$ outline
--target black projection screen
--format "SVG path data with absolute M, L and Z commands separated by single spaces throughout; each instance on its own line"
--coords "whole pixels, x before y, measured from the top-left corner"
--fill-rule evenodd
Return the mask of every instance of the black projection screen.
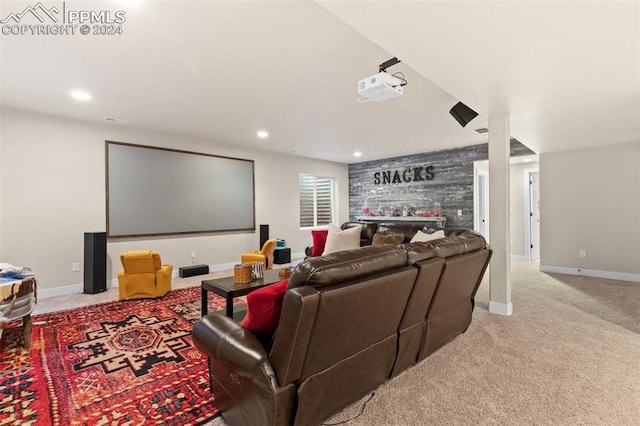
M 112 237 L 131 237 L 194 233 L 255 230 L 254 189 L 254 162 L 249 160 L 116 142 L 106 141 L 106 182 L 107 236 Z

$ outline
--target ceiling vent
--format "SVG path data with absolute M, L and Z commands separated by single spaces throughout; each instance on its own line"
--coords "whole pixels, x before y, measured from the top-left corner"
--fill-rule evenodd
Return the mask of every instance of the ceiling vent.
M 116 124 L 124 125 L 128 124 L 128 121 L 126 120 L 108 117 L 104 117 L 105 121 Z
M 488 128 L 477 128 L 479 129 L 475 129 L 475 132 L 479 134 L 489 133 L 488 132 Z

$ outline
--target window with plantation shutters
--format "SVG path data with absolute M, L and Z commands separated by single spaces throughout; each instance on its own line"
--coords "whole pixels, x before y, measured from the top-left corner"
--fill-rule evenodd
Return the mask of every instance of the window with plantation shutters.
M 300 174 L 299 179 L 300 215 L 300 227 L 303 228 L 325 226 L 332 222 L 335 202 L 334 197 L 335 179 L 304 174 Z

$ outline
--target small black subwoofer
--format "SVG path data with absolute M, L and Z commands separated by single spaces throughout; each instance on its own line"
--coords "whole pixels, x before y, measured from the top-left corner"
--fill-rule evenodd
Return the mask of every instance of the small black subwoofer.
M 209 265 L 195 265 L 184 267 L 179 267 L 179 276 L 183 278 L 188 277 L 206 274 L 210 273 L 209 272 Z
M 288 248 L 284 248 L 276 249 L 274 252 L 274 264 L 281 264 L 290 263 L 291 261 L 291 253 L 290 248 L 286 247 Z

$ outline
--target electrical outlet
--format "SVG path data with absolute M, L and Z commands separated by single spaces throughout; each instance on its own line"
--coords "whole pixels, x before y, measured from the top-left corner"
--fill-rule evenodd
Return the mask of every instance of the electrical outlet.
M 457 213 L 458 216 L 462 216 L 462 210 L 458 210 Z
M 73 263 L 72 264 L 72 272 L 79 272 L 80 270 L 80 264 L 79 262 L 75 262 Z
M 584 249 L 580 249 L 579 252 L 579 257 L 582 258 L 586 258 L 587 256 L 587 251 Z
M 195 250 L 192 250 L 191 253 L 191 258 L 195 258 L 196 257 L 196 253 Z

